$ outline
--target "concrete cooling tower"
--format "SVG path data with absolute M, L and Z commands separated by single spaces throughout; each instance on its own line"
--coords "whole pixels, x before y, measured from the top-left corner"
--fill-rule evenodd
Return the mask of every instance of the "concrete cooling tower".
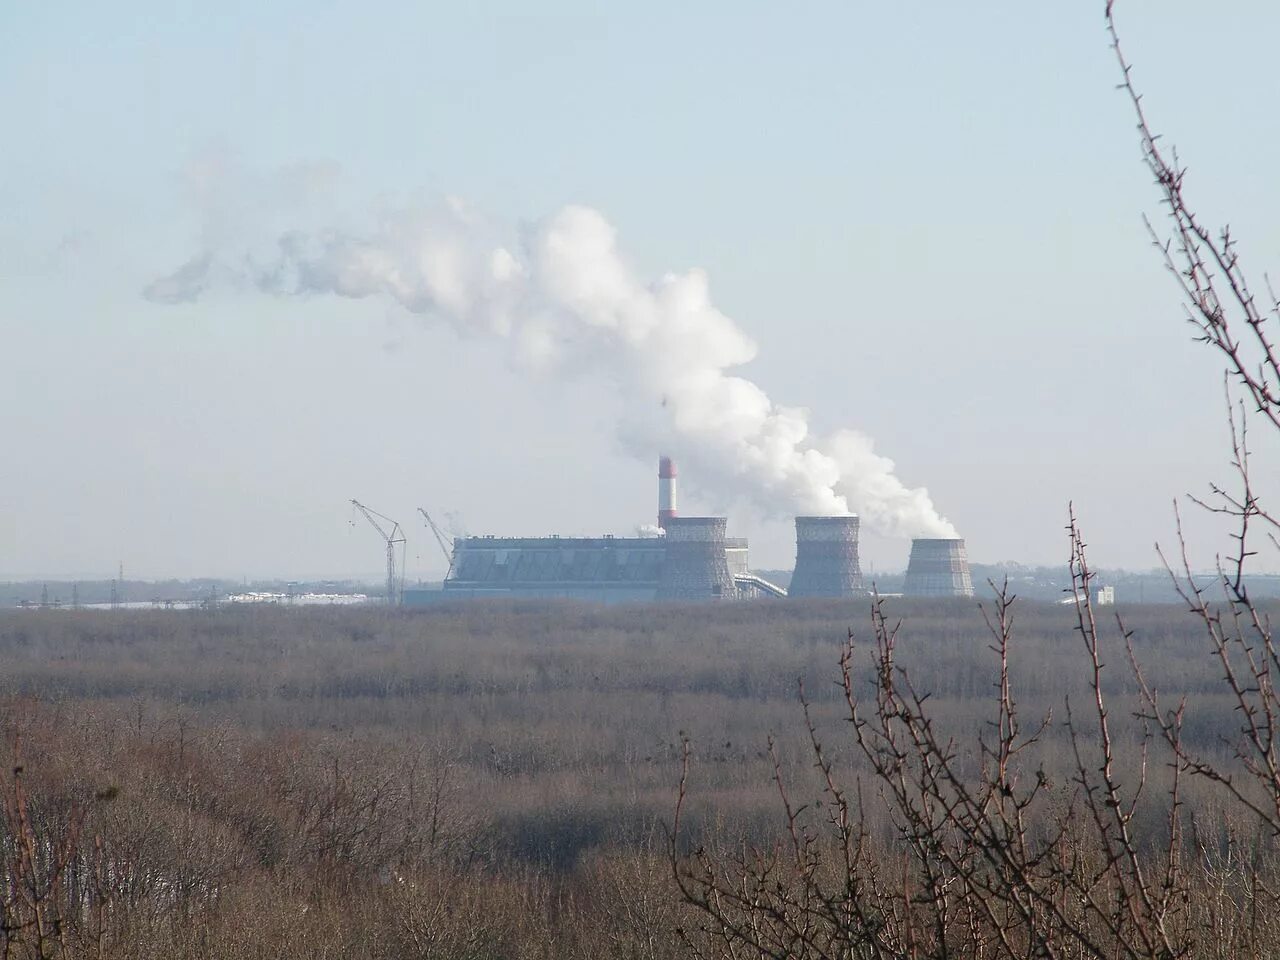
M 659 580 L 657 595 L 658 600 L 693 600 L 732 599 L 735 595 L 735 585 L 728 566 L 726 554 L 726 517 L 668 517 L 665 526 L 665 556 Z
M 859 519 L 855 516 L 845 517 L 810 517 L 796 517 L 796 562 L 788 593 L 789 597 L 852 597 L 862 593 L 862 578 L 858 554 Z
M 921 538 L 913 540 L 904 586 L 904 595 L 918 597 L 970 597 L 974 594 L 964 539 Z

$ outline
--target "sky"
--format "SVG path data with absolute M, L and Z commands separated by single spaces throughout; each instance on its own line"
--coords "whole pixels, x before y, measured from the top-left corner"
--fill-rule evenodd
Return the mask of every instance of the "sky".
M 648 281 L 700 269 L 712 300 L 758 347 L 741 371 L 780 405 L 806 409 L 815 435 L 851 428 L 872 439 L 908 488 L 924 487 L 978 561 L 1065 564 L 1067 504 L 1074 503 L 1098 566 L 1150 569 L 1174 536 L 1173 501 L 1230 478 L 1220 361 L 1192 338 L 1141 217 L 1160 213 L 1107 43 L 1100 2 L 862 3 L 410 3 L 290 1 L 271 3 L 7 4 L 0 12 L 0 360 L 0 578 L 158 577 L 377 577 L 383 548 L 348 504 L 353 497 L 400 521 L 409 533 L 408 578 L 440 576 L 444 562 L 415 514 L 421 505 L 471 534 L 629 534 L 655 515 L 655 464 L 626 439 L 616 386 L 590 369 L 527 371 L 498 343 L 409 310 L 389 296 L 268 295 L 240 281 L 214 283 L 189 302 L 157 302 L 142 293 L 205 249 L 292 229 L 363 228 L 396 212 L 459 202 L 521 235 L 573 205 L 599 211 L 635 275 Z M 1271 41 L 1280 33 L 1280 7 L 1270 3 L 1119 0 L 1119 25 L 1154 124 L 1179 146 L 1194 202 L 1210 223 L 1230 222 L 1257 277 L 1280 260 L 1280 145 Z M 681 474 L 681 512 L 729 514 L 731 534 L 750 537 L 756 568 L 788 568 L 795 553 L 788 505 L 768 509 L 688 467 Z M 863 569 L 902 569 L 909 538 L 865 530 Z M 1184 508 L 1194 559 L 1204 567 L 1228 544 L 1210 520 Z M 1257 433 L 1262 470 L 1280 462 Z

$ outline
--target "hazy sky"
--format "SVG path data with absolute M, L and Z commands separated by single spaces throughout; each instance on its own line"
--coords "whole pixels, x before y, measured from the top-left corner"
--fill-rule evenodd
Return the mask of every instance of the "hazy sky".
M 611 387 L 592 375 L 527 377 L 494 344 L 412 316 L 390 300 L 263 296 L 230 282 L 177 306 L 144 300 L 143 288 L 226 235 L 340 219 L 352 223 L 455 196 L 503 223 L 534 224 L 570 203 L 599 209 L 641 278 L 703 267 L 713 302 L 760 346 L 744 371 L 778 403 L 809 408 L 815 431 L 862 430 L 910 487 L 925 486 L 980 561 L 1063 562 L 1067 501 L 1075 500 L 1099 565 L 1150 568 L 1173 530 L 1171 500 L 1228 474 L 1219 365 L 1180 322 L 1176 292 L 1149 246 L 1140 216 L 1157 211 L 1096 2 L 870 3 L 305 3 L 5 4 L 0 16 L 0 410 L 0 577 L 137 575 L 315 576 L 378 572 L 381 546 L 346 503 L 355 496 L 410 528 L 409 577 L 437 575 L 442 565 L 413 508 L 457 513 L 469 533 L 626 533 L 654 518 L 655 468 L 619 443 Z M 1154 122 L 1182 147 L 1193 197 L 1211 222 L 1230 221 L 1257 273 L 1280 262 L 1280 138 L 1274 53 L 1280 5 L 1121 0 L 1121 26 Z M 794 553 L 789 519 L 760 511 L 683 471 L 681 512 L 729 512 L 731 533 L 750 536 L 756 567 L 789 566 Z M 867 535 L 863 567 L 902 567 L 907 540 Z M 1210 563 L 1215 541 L 1196 523 L 1200 560 Z

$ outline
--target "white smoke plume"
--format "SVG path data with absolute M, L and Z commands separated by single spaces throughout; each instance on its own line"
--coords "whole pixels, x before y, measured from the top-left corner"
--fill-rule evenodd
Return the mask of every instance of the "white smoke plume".
M 618 434 L 627 446 L 646 458 L 669 452 L 707 487 L 725 495 L 743 495 L 766 514 L 839 515 L 858 512 L 869 527 L 891 536 L 956 537 L 955 528 L 938 514 L 925 488 L 908 488 L 895 475 L 892 461 L 875 453 L 870 438 L 848 429 L 823 439 L 811 435 L 806 410 L 776 405 L 756 383 L 733 372 L 757 354 L 753 340 L 711 303 L 706 275 L 697 269 L 647 282 L 638 279 L 618 250 L 614 229 L 597 210 L 572 205 L 511 237 L 457 202 L 439 209 L 391 216 L 363 235 L 344 231 L 286 232 L 268 253 L 226 255 L 208 248 L 143 291 L 149 299 L 170 304 L 196 299 L 220 282 L 246 283 L 274 295 L 335 295 L 354 298 L 390 297 L 412 313 L 450 325 L 466 336 L 484 335 L 507 342 L 517 365 L 535 370 L 606 377 L 619 393 L 624 413 Z

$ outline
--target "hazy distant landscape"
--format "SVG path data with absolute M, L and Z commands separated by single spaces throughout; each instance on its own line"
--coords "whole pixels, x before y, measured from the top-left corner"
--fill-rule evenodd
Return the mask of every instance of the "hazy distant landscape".
M 181 6 L 143 2 L 0 7 L 0 105 L 10 137 L 0 195 L 0 960 L 1273 960 L 1280 957 L 1280 639 L 1280 299 L 1266 272 L 1280 262 L 1280 141 L 1274 130 L 1276 3 L 894 4 L 423 4 L 392 0 Z

